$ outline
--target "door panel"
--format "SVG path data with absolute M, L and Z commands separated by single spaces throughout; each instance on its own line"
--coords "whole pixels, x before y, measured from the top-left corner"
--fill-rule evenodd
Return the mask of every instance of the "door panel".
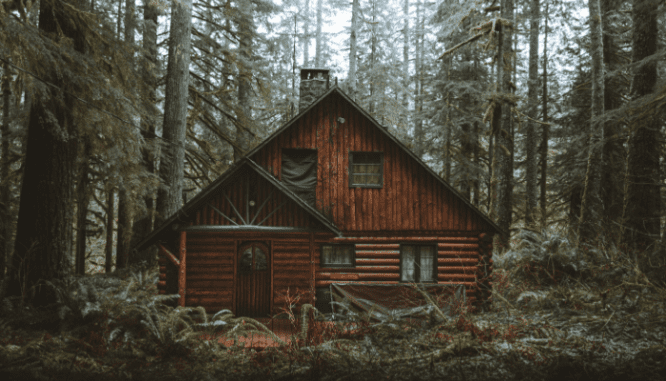
M 236 316 L 263 317 L 269 316 L 270 308 L 270 272 L 269 265 L 270 263 L 268 246 L 259 242 L 250 242 L 240 246 L 238 252 L 237 293 L 237 303 Z

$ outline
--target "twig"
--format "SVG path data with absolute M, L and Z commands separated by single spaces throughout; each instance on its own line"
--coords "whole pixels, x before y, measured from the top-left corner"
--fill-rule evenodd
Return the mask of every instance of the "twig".
M 532 120 L 534 122 L 544 125 L 548 125 L 548 126 L 552 125 L 551 123 L 539 121 L 528 116 L 524 114 L 523 113 L 516 109 L 516 113 L 527 118 L 528 119 Z
M 603 330 L 608 323 L 611 319 L 613 316 L 615 312 L 615 309 L 609 318 L 604 325 L 603 327 L 602 325 L 601 331 L 603 331 Z
M 442 58 L 456 50 L 461 47 L 472 42 L 486 34 L 487 34 L 492 30 L 489 30 L 482 33 L 480 33 L 472 37 L 465 41 L 460 43 L 452 48 L 444 52 L 438 59 L 442 59 Z
M 515 310 L 516 308 L 509 302 L 497 292 L 495 292 L 494 295 L 495 296 L 499 297 L 499 299 L 506 303 L 510 308 Z

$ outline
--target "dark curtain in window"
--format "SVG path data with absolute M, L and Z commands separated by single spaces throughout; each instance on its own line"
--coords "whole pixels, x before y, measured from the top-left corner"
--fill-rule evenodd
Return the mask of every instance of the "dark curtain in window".
M 282 153 L 282 181 L 289 189 L 306 202 L 314 207 L 316 199 L 317 167 L 317 150 L 293 149 L 284 149 Z

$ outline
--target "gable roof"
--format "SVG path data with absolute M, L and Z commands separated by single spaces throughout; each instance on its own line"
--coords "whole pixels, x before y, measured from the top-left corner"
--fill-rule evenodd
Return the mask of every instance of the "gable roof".
M 319 211 L 304 201 L 260 166 L 246 156 L 233 165 L 217 179 L 206 187 L 180 209 L 166 220 L 157 228 L 141 241 L 134 248 L 140 251 L 151 245 L 163 235 L 173 223 L 184 222 L 195 213 L 197 209 L 205 205 L 218 189 L 227 184 L 229 180 L 233 180 L 234 175 L 238 173 L 244 168 L 250 169 L 274 186 L 282 193 L 294 202 L 329 230 L 338 236 L 342 235 L 339 229 Z M 252 225 L 246 227 L 251 230 Z M 243 229 L 245 225 L 238 228 Z
M 338 94 L 360 113 L 369 120 L 380 131 L 419 164 L 442 185 L 457 197 L 464 202 L 464 204 L 480 217 L 494 229 L 496 233 L 505 234 L 505 232 L 482 211 L 472 204 L 447 182 L 443 179 L 426 164 L 407 147 L 388 131 L 389 130 L 380 124 L 369 114 L 336 85 L 334 85 L 304 110 L 297 115 L 284 125 L 275 131 L 261 143 L 253 149 L 248 152 L 245 157 L 251 157 L 263 148 L 284 131 L 293 125 L 304 115 L 333 93 Z
M 344 99 L 354 108 L 365 117 L 381 132 L 421 166 L 442 185 L 454 195 L 498 233 L 504 233 L 500 227 L 443 179 L 385 128 L 381 125 L 368 113 L 354 101 L 335 84 L 314 102 L 269 136 L 261 143 L 249 152 L 218 178 L 188 202 L 179 210 L 134 247 L 138 250 L 142 250 L 155 242 L 174 222 L 183 221 L 198 208 L 205 204 L 215 191 L 224 184 L 243 167 L 247 166 L 268 181 L 332 232 L 339 236 L 343 235 L 338 228 L 327 218 L 323 214 L 296 195 L 250 158 L 283 132 L 294 124 L 308 112 L 330 95 L 336 93 Z

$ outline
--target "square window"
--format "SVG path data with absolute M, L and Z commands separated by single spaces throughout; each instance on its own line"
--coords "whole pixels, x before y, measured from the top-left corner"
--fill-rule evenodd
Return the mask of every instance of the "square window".
M 351 152 L 349 158 L 349 181 L 350 187 L 358 187 L 379 188 L 383 188 L 383 153 L 377 152 Z
M 403 282 L 429 282 L 436 283 L 437 256 L 436 251 L 434 246 L 413 245 L 402 245 L 400 256 L 400 271 L 401 275 L 400 280 Z
M 354 245 L 323 245 L 321 252 L 321 267 L 354 267 L 355 263 L 355 258 Z

